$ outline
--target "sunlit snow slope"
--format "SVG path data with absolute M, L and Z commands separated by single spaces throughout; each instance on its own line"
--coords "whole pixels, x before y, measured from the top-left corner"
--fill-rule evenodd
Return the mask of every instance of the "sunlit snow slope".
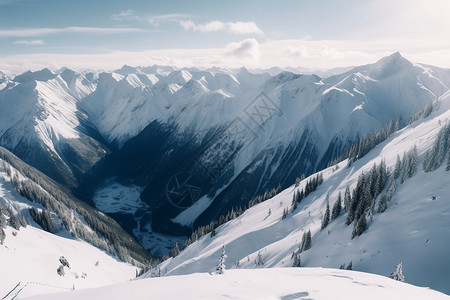
M 446 300 L 450 297 L 435 291 L 410 285 L 379 276 L 360 272 L 317 268 L 287 269 L 273 268 L 275 269 L 241 270 L 230 270 L 222 275 L 204 273 L 137 280 L 102 288 L 48 295 L 31 298 L 48 300 L 57 299 L 76 299 L 80 300 L 95 299 L 101 300 L 142 299 L 235 299 L 324 300 L 378 300 L 382 299 L 387 300 Z
M 450 245 L 450 190 L 449 179 L 450 172 L 445 170 L 445 163 L 435 171 L 427 173 L 423 172 L 422 163 L 425 151 L 430 149 L 440 129 L 447 123 L 450 116 L 450 92 L 441 97 L 434 112 L 426 118 L 415 122 L 391 136 L 349 167 L 346 160 L 323 171 L 324 182 L 317 190 L 301 201 L 298 208 L 292 213 L 291 204 L 294 191 L 304 187 L 306 180 L 302 181 L 298 187 L 291 186 L 273 198 L 249 209 L 241 216 L 218 228 L 214 237 L 207 235 L 188 247 L 177 256 L 162 263 L 160 267 L 164 275 L 176 275 L 200 272 L 209 272 L 215 270 L 222 246 L 226 248 L 227 268 L 234 268 L 238 260 L 240 268 L 253 269 L 259 252 L 265 260 L 264 268 L 279 267 L 292 267 L 292 253 L 299 248 L 303 233 L 310 228 L 312 235 L 312 248 L 300 254 L 302 266 L 339 268 L 340 265 L 352 262 L 353 270 L 368 272 L 387 276 L 394 270 L 397 263 L 403 260 L 403 270 L 407 282 L 421 286 L 427 286 L 449 294 L 450 290 L 448 271 L 450 267 L 448 252 Z M 370 171 L 374 163 L 384 160 L 389 170 L 393 170 L 397 154 L 401 155 L 412 148 L 415 144 L 418 150 L 418 166 L 416 175 L 399 185 L 385 212 L 374 214 L 372 221 L 368 216 L 368 229 L 360 236 L 351 240 L 353 225 L 345 226 L 346 213 L 342 211 L 338 218 L 332 221 L 325 230 L 321 231 L 321 222 L 325 210 L 327 193 L 332 207 L 341 191 L 343 197 L 347 186 L 353 189 L 361 173 Z M 282 213 L 285 208 L 289 208 L 290 212 L 286 219 L 282 220 Z M 382 193 L 387 191 L 387 185 Z
M 101 286 L 125 281 L 135 276 L 136 267 L 119 261 L 103 251 L 79 239 L 73 238 L 69 232 L 58 225 L 57 234 L 52 234 L 43 230 L 33 221 L 28 212 L 28 208 L 33 207 L 41 208 L 41 206 L 22 197 L 15 191 L 10 180 L 3 168 L 3 162 L 0 158 L 0 204 L 10 210 L 13 214 L 19 213 L 24 216 L 29 225 L 16 230 L 8 222 L 4 229 L 5 239 L 0 245 L 0 264 L 1 268 L 0 287 L 0 298 L 5 299 L 11 299 L 20 291 L 19 298 L 32 295 L 58 292 L 66 290 Z M 65 276 L 58 275 L 57 270 L 61 264 L 59 260 L 62 255 L 69 261 L 70 268 L 65 268 Z M 17 285 L 19 286 L 6 298 L 2 298 L 9 292 Z M 53 216 L 56 225 L 57 217 Z

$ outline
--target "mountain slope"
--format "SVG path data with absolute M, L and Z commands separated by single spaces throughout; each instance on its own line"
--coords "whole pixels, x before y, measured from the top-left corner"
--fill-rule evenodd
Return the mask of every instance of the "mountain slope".
M 113 220 L 104 214 L 77 199 L 66 189 L 35 169 L 27 165 L 7 150 L 0 147 L 1 196 L 0 201 L 1 206 L 0 217 L 8 219 L 11 226 L 18 230 L 21 225 L 38 223 L 40 227 L 47 231 L 63 237 L 83 240 L 100 249 L 112 255 L 130 263 L 141 266 L 150 262 L 153 258 L 147 254 L 144 249 Z
M 12 297 L 21 287 L 20 298 L 40 294 L 56 293 L 66 290 L 98 287 L 127 281 L 135 276 L 136 267 L 119 261 L 95 247 L 85 242 L 65 236 L 58 236 L 39 229 L 36 224 L 31 224 L 17 231 L 9 226 L 5 227 L 6 239 L 0 247 L 0 263 L 4 271 L 0 285 L 0 295 L 3 297 L 19 283 L 19 287 L 11 295 Z M 60 264 L 59 260 L 61 256 L 65 257 L 69 263 L 71 268 L 65 268 L 65 276 L 58 275 L 57 270 Z
M 178 70 L 168 67 L 125 67 L 110 73 L 77 73 L 67 69 L 57 74 L 46 70 L 25 73 L 14 78 L 5 77 L 0 89 L 0 144 L 60 183 L 70 187 L 85 202 L 95 204 L 97 194 L 103 189 L 111 189 L 118 184 L 133 189 L 135 185 L 141 191 L 136 203 L 144 203 L 133 214 L 123 210 L 108 211 L 129 233 L 133 232 L 146 247 L 159 255 L 167 253 L 172 242 L 190 234 L 191 229 L 217 219 L 234 207 L 247 205 L 250 199 L 275 187 L 287 188 L 302 174 L 308 175 L 324 168 L 350 144 L 362 137 L 381 130 L 393 120 L 404 126 L 415 113 L 447 91 L 450 84 L 450 70 L 410 63 L 397 52 L 373 64 L 355 68 L 342 74 L 323 79 L 315 75 L 303 75 L 285 72 L 272 76 L 268 74 L 254 74 L 243 68 L 234 72 L 216 69 L 202 71 L 188 68 Z M 187 176 L 195 182 L 195 193 L 187 195 L 170 189 L 177 176 Z M 160 234 L 151 239 L 143 238 L 151 232 Z M 172 237 L 162 239 L 161 234 Z M 173 197 L 178 192 L 181 198 Z
M 350 271 L 315 268 L 289 269 L 275 269 L 239 270 L 229 270 L 224 275 L 206 274 L 197 274 L 137 280 L 104 288 L 70 292 L 31 298 L 35 299 L 123 299 L 131 296 L 135 299 L 148 299 L 149 295 L 158 299 L 280 299 L 284 300 L 293 299 L 304 299 L 319 300 L 340 299 L 344 300 L 357 299 L 384 299 L 388 300 L 437 299 L 449 299 L 449 297 L 436 291 L 417 287 L 372 274 Z
M 0 91 L 0 145 L 10 150 L 26 162 L 36 167 L 54 179 L 68 186 L 77 186 L 80 175 L 86 172 L 108 152 L 107 146 L 90 134 L 89 122 L 86 115 L 77 108 L 79 100 L 92 92 L 95 86 L 86 76 L 66 70 L 59 75 L 44 70 L 36 73 L 29 72 L 16 77 L 13 81 L 9 81 L 5 88 Z
M 406 125 L 413 114 L 432 101 L 448 89 L 450 79 L 448 70 L 427 67 L 411 63 L 397 53 L 374 64 L 356 68 L 344 74 L 323 79 L 313 75 L 301 75 L 285 72 L 270 77 L 252 74 L 243 69 L 226 82 L 232 84 L 228 89 L 222 88 L 222 93 L 212 91 L 217 88 L 211 80 L 219 75 L 202 75 L 196 86 L 196 94 L 178 99 L 178 94 L 193 85 L 186 84 L 200 76 L 195 73 L 174 73 L 172 78 L 180 88 L 186 80 L 185 86 L 164 97 L 167 104 L 162 111 L 156 110 L 158 117 L 155 121 L 153 112 L 147 115 L 151 122 L 135 137 L 127 141 L 115 155 L 117 168 L 112 174 L 125 181 L 131 177 L 137 184 L 145 187 L 140 198 L 152 207 L 152 226 L 154 230 L 169 234 L 178 234 L 186 231 L 181 226 L 196 226 L 206 224 L 235 207 L 247 205 L 250 199 L 280 184 L 284 189 L 303 173 L 310 174 L 327 166 L 330 161 L 341 154 L 345 147 L 365 135 L 379 131 L 391 121 L 399 121 L 401 127 Z M 183 212 L 186 207 L 174 206 L 167 194 L 167 186 L 176 175 L 188 173 L 198 180 L 203 197 L 201 202 L 189 211 Z M 161 79 L 154 85 L 163 84 L 165 80 Z M 183 219 L 179 224 L 169 221 Z M 182 212 L 184 217 L 177 217 Z
M 292 212 L 291 204 L 294 192 L 304 188 L 307 180 L 302 181 L 298 187 L 292 186 L 270 199 L 245 211 L 243 215 L 217 228 L 213 237 L 209 234 L 201 238 L 188 247 L 177 256 L 162 263 L 159 267 L 168 275 L 188 274 L 198 272 L 209 272 L 215 269 L 222 246 L 225 245 L 227 253 L 227 268 L 235 268 L 237 260 L 240 268 L 255 268 L 255 260 L 260 252 L 264 260 L 264 267 L 292 267 L 294 253 L 301 247 L 303 234 L 311 229 L 312 237 L 312 248 L 299 254 L 301 258 L 301 265 L 307 267 L 328 267 L 337 268 L 341 265 L 352 263 L 353 269 L 387 276 L 392 272 L 398 262 L 403 261 L 406 282 L 422 286 L 428 286 L 450 294 L 447 271 L 450 267 L 450 261 L 447 257 L 446 250 L 450 244 L 450 225 L 447 218 L 450 213 L 448 173 L 445 169 L 445 164 L 433 172 L 423 172 L 422 165 L 425 154 L 432 147 L 440 129 L 447 123 L 450 116 L 450 93 L 446 92 L 440 99 L 434 112 L 424 119 L 420 119 L 396 133 L 370 151 L 367 155 L 348 166 L 348 162 L 344 161 L 323 171 L 324 183 L 300 202 L 297 209 Z M 344 194 L 347 186 L 354 189 L 362 173 L 369 174 L 374 164 L 384 161 L 389 171 L 389 180 L 393 181 L 393 174 L 397 155 L 402 156 L 405 151 L 410 150 L 417 146 L 417 174 L 401 183 L 398 179 L 393 185 L 387 184 L 375 202 L 377 208 L 382 195 L 392 195 L 385 212 L 379 213 L 375 211 L 371 218 L 370 210 L 366 211 L 367 230 L 358 237 L 352 238 L 353 223 L 349 226 L 345 225 L 347 213 L 343 212 L 322 231 L 321 222 L 324 216 L 327 199 L 332 207 L 338 198 L 338 193 Z M 283 212 L 287 207 L 290 211 L 286 218 L 282 218 Z

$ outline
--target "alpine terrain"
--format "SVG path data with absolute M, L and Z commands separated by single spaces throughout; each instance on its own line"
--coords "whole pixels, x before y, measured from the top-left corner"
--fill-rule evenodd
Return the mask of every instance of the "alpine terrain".
M 9 273 L 0 280 L 0 298 L 9 299 L 31 297 L 35 299 L 122 299 L 126 298 L 191 299 L 405 299 L 448 299 L 450 261 L 447 257 L 450 244 L 450 188 L 448 184 L 450 165 L 450 70 L 409 61 L 397 52 L 371 64 L 359 66 L 328 78 L 285 71 L 214 68 L 177 68 L 168 66 L 132 67 L 126 65 L 116 71 L 100 72 L 77 71 L 66 68 L 55 71 L 48 69 L 20 74 L 0 73 L 0 266 Z

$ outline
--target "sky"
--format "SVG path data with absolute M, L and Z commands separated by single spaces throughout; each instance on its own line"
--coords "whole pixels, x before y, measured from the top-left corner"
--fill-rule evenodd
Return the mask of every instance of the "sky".
M 66 67 L 82 70 L 112 70 L 126 64 L 131 66 L 160 64 L 173 66 L 206 68 L 214 66 L 232 68 L 244 66 L 250 69 L 278 67 L 285 68 L 290 67 L 315 70 L 324 70 L 338 67 L 353 66 L 375 62 L 382 57 L 398 51 L 412 61 L 450 68 L 450 0 L 307 0 L 247 1 L 228 0 L 168 1 L 132 0 L 125 1 L 107 0 L 0 0 L 0 70 L 16 74 L 29 70 L 36 70 L 47 67 L 53 70 Z

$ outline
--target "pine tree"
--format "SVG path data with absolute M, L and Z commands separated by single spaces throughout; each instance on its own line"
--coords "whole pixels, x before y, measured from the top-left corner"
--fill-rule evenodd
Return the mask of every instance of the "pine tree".
M 333 206 L 331 217 L 331 221 L 332 220 L 336 219 L 339 215 L 342 207 L 341 206 L 342 197 L 341 196 L 341 192 L 339 192 L 337 201 L 335 203 Z
M 292 267 L 300 267 L 301 265 L 301 260 L 300 256 L 299 251 L 295 251 L 297 252 L 294 252 L 294 255 L 293 259 L 294 259 Z
M 234 266 L 235 264 L 235 268 L 238 269 L 240 268 L 240 261 L 238 260 L 236 260 Z
M 289 209 L 285 208 L 283 210 L 282 218 L 283 220 L 286 219 L 286 218 L 288 214 L 288 210 Z
M 397 154 L 397 157 L 395 167 L 393 172 L 393 176 L 395 180 L 396 179 L 399 178 L 401 170 L 401 165 L 402 165 L 399 154 Z
M 223 274 L 224 273 L 226 269 L 225 264 L 226 257 L 227 257 L 225 253 L 225 246 L 222 247 L 221 255 L 219 261 L 219 263 L 216 269 L 216 270 L 219 274 Z
M 351 200 L 350 204 L 348 208 L 348 212 L 346 220 L 346 225 L 350 225 L 354 220 L 355 218 L 356 210 L 358 202 L 356 192 L 357 194 L 356 188 L 354 191 L 354 195 Z
M 321 230 L 325 229 L 328 225 L 330 220 L 330 211 L 329 202 L 327 198 L 327 200 L 326 208 L 325 213 L 322 222 L 321 226 Z M 327 197 L 328 198 L 328 194 Z
M 352 232 L 352 239 L 356 237 L 356 236 L 360 236 L 366 229 L 367 224 L 365 216 L 365 214 L 362 214 L 359 219 L 355 223 L 354 228 Z
M 4 232 L 3 228 L 0 228 L 0 245 L 2 245 L 4 240 L 5 240 L 6 236 L 5 232 Z
M 446 171 L 450 171 L 450 153 L 449 151 L 448 157 L 446 169 Z
M 351 195 L 350 191 L 349 186 L 347 186 L 344 194 L 344 204 L 345 210 L 347 213 L 349 209 L 351 204 Z
M 352 260 L 347 267 L 346 270 L 352 270 Z
M 255 262 L 255 263 L 257 267 L 263 266 L 264 264 L 265 263 L 261 254 L 261 252 L 258 252 L 257 258 Z
M 387 196 L 385 195 L 383 195 L 380 199 L 378 206 L 378 213 L 383 213 L 387 208 Z
M 0 210 L 0 229 L 5 227 L 6 225 L 6 219 L 3 213 L 2 212 L 1 208 Z
M 302 239 L 301 252 L 305 251 L 311 248 L 312 244 L 311 233 L 309 229 L 307 233 L 306 231 L 303 235 Z
M 389 278 L 399 281 L 404 282 L 405 277 L 402 272 L 402 262 L 401 262 L 396 266 L 396 270 L 390 274 Z
M 173 257 L 177 256 L 180 252 L 180 250 L 177 242 L 176 242 L 173 247 L 170 253 L 170 256 Z

